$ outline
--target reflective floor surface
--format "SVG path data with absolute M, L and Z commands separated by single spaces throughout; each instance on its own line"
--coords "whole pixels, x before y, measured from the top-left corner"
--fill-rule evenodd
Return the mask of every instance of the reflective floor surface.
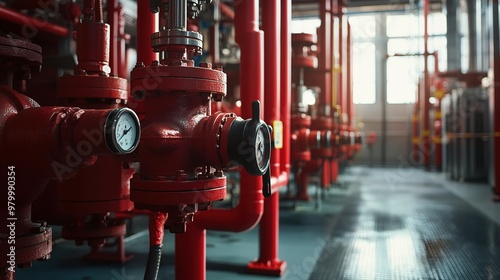
M 303 202 L 295 204 L 286 200 L 281 201 L 280 231 L 280 257 L 288 262 L 288 269 L 280 279 L 295 280 L 309 280 L 414 279 L 500 279 L 500 204 L 492 203 L 489 186 L 482 184 L 460 184 L 446 180 L 443 175 L 423 171 L 416 169 L 350 167 L 341 178 L 341 187 L 336 187 L 325 193 L 322 201 Z M 19 269 L 15 279 L 106 280 L 142 280 L 147 255 L 148 241 L 147 232 L 142 230 L 148 221 L 139 216 L 134 222 L 126 243 L 127 252 L 134 254 L 134 258 L 125 264 L 89 263 L 80 258 L 89 250 L 84 247 L 76 247 L 69 240 L 55 244 L 51 260 L 47 262 L 35 262 L 31 269 Z M 237 279 L 250 280 L 280 278 L 251 275 L 246 272 L 246 264 L 258 256 L 258 228 L 244 233 L 207 232 L 207 280 Z M 173 235 L 167 234 L 166 238 L 159 279 L 174 279 Z M 315 195 L 315 188 L 311 186 L 311 197 Z

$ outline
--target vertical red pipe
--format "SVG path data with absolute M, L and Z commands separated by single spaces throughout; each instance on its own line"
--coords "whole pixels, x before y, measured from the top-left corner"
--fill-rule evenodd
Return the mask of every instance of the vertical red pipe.
M 330 22 L 332 31 L 331 39 L 332 55 L 332 70 L 335 69 L 332 73 L 332 90 L 333 94 L 332 99 L 332 106 L 334 111 L 337 112 L 337 107 L 340 103 L 338 102 L 339 90 L 339 74 L 336 68 L 338 67 L 338 59 L 339 55 L 337 51 L 338 50 L 337 37 L 337 30 L 334 28 L 337 26 L 335 17 L 338 12 L 338 0 L 331 0 L 331 4 L 332 14 L 330 18 Z M 334 142 L 339 129 L 337 121 L 334 118 L 334 129 L 332 133 L 332 146 L 334 147 L 332 160 L 330 162 L 330 184 L 336 184 L 338 181 L 338 167 L 339 169 L 338 160 L 338 149 Z
M 347 67 L 348 61 L 348 39 L 347 41 L 348 31 L 347 33 L 348 23 L 347 18 L 344 14 L 343 6 L 339 8 L 340 26 L 340 34 L 341 62 L 341 90 L 340 94 L 342 97 L 342 101 L 341 106 L 343 114 L 346 118 L 343 123 L 346 125 L 346 129 L 348 128 L 350 117 L 348 109 L 349 105 L 348 94 L 348 79 Z
M 109 50 L 109 65 L 111 69 L 110 75 L 116 75 L 119 69 L 118 64 L 118 28 L 119 30 L 118 21 L 118 16 L 116 10 L 117 0 L 107 0 L 107 22 L 110 26 Z
M 340 122 L 342 126 L 343 122 L 343 118 L 342 115 L 345 109 L 344 105 L 343 84 L 343 75 L 344 75 L 342 67 L 343 67 L 343 29 L 342 0 L 338 0 L 338 4 L 336 13 L 338 20 L 338 27 L 337 31 L 339 56 L 338 61 L 339 65 L 341 68 L 338 74 L 338 85 L 337 89 L 338 89 L 337 95 L 338 101 L 338 105 L 340 105 L 341 115 L 339 116 L 341 121 Z
M 440 72 L 439 67 L 439 56 L 438 51 L 434 51 L 432 55 L 434 56 L 434 75 L 436 75 Z
M 137 8 L 138 12 L 137 17 L 137 34 L 136 39 L 137 63 L 143 63 L 146 65 L 150 65 L 152 61 L 157 60 L 157 54 L 153 50 L 151 46 L 151 35 L 156 32 L 157 28 L 156 23 L 156 14 L 151 13 L 150 6 L 148 1 L 140 0 L 137 4 Z M 143 101 L 136 101 L 130 96 L 128 106 L 131 108 L 142 118 L 145 114 L 144 103 Z
M 187 226 L 187 231 L 184 233 L 175 235 L 175 252 L 176 256 L 175 260 L 175 279 L 182 280 L 206 280 L 206 230 L 200 227 L 195 223 L 189 223 Z M 181 259 L 176 257 L 181 253 L 189 255 L 189 259 Z
M 428 26 L 429 4 L 429 0 L 424 0 L 423 6 L 424 12 L 424 86 L 423 92 L 424 94 L 421 103 L 423 110 L 421 110 L 422 118 L 422 142 L 423 160 L 423 164 L 425 169 L 430 169 L 430 151 L 431 153 L 429 114 L 430 106 L 429 102 L 430 94 L 430 81 L 428 65 L 428 58 L 429 54 L 428 49 Z
M 118 18 L 117 39 L 118 40 L 117 45 L 116 56 L 117 60 L 117 75 L 122 78 L 128 78 L 128 72 L 127 65 L 128 67 L 128 62 L 125 44 L 126 39 L 125 28 L 125 17 L 123 7 L 119 2 L 116 9 L 116 13 Z
M 281 52 L 280 50 L 281 58 L 281 76 L 280 78 L 281 98 L 280 102 L 281 106 L 281 119 L 283 122 L 283 146 L 280 157 L 281 161 L 280 167 L 282 172 L 290 173 L 290 140 L 291 128 L 290 124 L 291 122 L 290 118 L 291 104 L 291 32 L 290 28 L 291 22 L 291 0 L 281 0 Z
M 323 72 L 324 78 L 322 83 L 321 94 L 320 92 L 319 103 L 320 107 L 324 107 L 326 106 L 331 107 L 332 102 L 331 81 L 332 55 L 331 57 L 332 50 L 331 41 L 332 32 L 331 23 L 331 4 L 330 0 L 321 0 L 320 5 L 320 14 L 321 24 L 319 28 L 318 41 L 319 45 L 318 64 L 318 69 Z
M 202 212 L 198 212 L 195 216 L 194 222 L 188 225 L 187 232 L 176 237 L 176 280 L 205 280 L 205 232 L 201 229 L 208 229 L 238 232 L 248 230 L 254 227 L 260 221 L 263 211 L 262 181 L 261 177 L 250 176 L 245 170 L 240 173 L 240 202 L 235 208 L 227 210 L 223 209 L 214 209 Z M 235 22 L 236 40 L 240 47 L 241 52 L 240 65 L 240 77 L 242 112 L 242 118 L 251 118 L 251 103 L 254 99 L 263 101 L 263 81 L 264 77 L 263 68 L 263 33 L 258 29 L 259 15 L 259 2 L 255 0 L 246 0 L 239 3 L 235 9 Z
M 352 74 L 351 76 L 352 67 L 351 36 L 351 26 L 346 16 L 346 25 L 347 25 L 346 29 L 347 33 L 346 38 L 346 71 L 345 76 L 346 74 L 346 109 L 348 118 L 348 126 L 350 132 L 354 132 L 354 125 L 355 127 L 354 118 L 354 106 L 352 98 Z M 349 158 L 352 158 L 354 155 L 355 144 L 351 142 L 349 146 Z
M 278 240 L 278 230 L 279 226 L 278 215 L 268 215 L 264 214 L 261 220 L 260 225 L 260 230 L 259 232 L 261 241 L 259 246 L 260 250 L 259 262 L 268 264 L 268 262 L 275 263 L 279 261 L 278 256 L 278 245 L 276 241 Z M 264 207 L 264 213 L 279 213 L 279 192 L 275 192 L 270 198 L 265 200 Z
M 412 119 L 412 131 L 413 129 L 412 145 L 413 149 L 412 150 L 412 155 L 411 157 L 414 162 L 420 162 L 421 157 L 420 156 L 420 148 L 419 150 L 420 144 L 419 123 L 420 104 L 422 99 L 421 94 L 421 82 L 420 80 L 417 86 L 417 99 L 414 108 Z
M 350 131 L 354 131 L 354 111 L 353 107 L 352 88 L 352 60 L 351 43 L 352 45 L 351 34 L 351 27 L 346 16 L 346 30 L 347 32 L 345 45 L 346 49 L 346 59 L 345 63 L 346 67 L 345 69 L 346 83 L 345 87 L 346 97 L 346 112 L 348 116 L 348 123 Z
M 138 30 L 137 35 L 137 62 L 142 62 L 148 66 L 153 60 L 157 60 L 157 54 L 153 52 L 151 45 L 151 35 L 156 32 L 157 28 L 156 23 L 156 14 L 151 13 L 149 3 L 148 1 L 138 1 L 137 30 Z
M 262 18 L 262 22 L 264 33 L 264 69 L 265 75 L 264 84 L 265 102 L 266 100 L 265 113 L 265 118 L 266 123 L 271 124 L 275 121 L 280 119 L 280 59 L 281 35 L 280 37 L 281 11 L 281 0 L 261 1 L 263 14 Z M 270 198 L 264 200 L 264 213 L 260 222 L 259 233 L 260 238 L 259 247 L 259 258 L 255 261 L 248 264 L 249 271 L 255 273 L 273 275 L 280 275 L 285 271 L 286 263 L 278 259 L 278 242 L 279 238 L 278 234 L 279 224 L 279 193 L 275 187 L 275 191 Z M 281 175 L 280 159 L 280 149 L 273 149 L 271 159 L 271 174 L 277 178 Z
M 265 76 L 264 83 L 264 97 L 266 104 L 264 108 L 264 119 L 267 124 L 273 124 L 273 122 L 280 119 L 280 33 L 280 0 L 271 0 L 269 1 L 262 1 L 262 23 L 264 34 L 264 72 Z M 280 158 L 279 149 L 273 148 L 271 156 L 271 174 L 278 177 L 280 173 Z

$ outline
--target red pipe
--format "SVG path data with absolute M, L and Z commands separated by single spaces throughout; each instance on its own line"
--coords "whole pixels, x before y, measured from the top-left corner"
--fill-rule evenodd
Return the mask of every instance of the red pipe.
M 142 63 L 149 66 L 151 62 L 158 59 L 157 54 L 152 50 L 151 43 L 151 35 L 157 31 L 156 20 L 156 15 L 151 12 L 149 3 L 146 1 L 138 1 L 137 8 L 137 30 L 138 30 L 136 38 L 137 64 Z M 145 113 L 144 102 L 142 101 L 136 101 L 130 96 L 128 106 L 134 110 L 139 116 L 142 119 Z
M 337 40 L 338 45 L 339 55 L 338 62 L 341 67 L 343 66 L 343 43 L 342 45 L 343 39 L 343 25 L 342 18 L 343 20 L 342 9 L 342 5 L 341 0 L 338 0 L 338 4 L 336 13 L 338 20 L 338 28 L 337 32 L 338 42 Z M 337 89 L 338 89 L 337 95 L 338 101 L 338 105 L 340 105 L 340 120 L 341 126 L 343 123 L 343 119 L 342 115 L 345 109 L 344 104 L 343 85 L 343 69 L 341 69 L 338 74 L 338 85 Z
M 187 224 L 187 232 L 180 234 L 176 234 L 175 239 L 175 279 L 182 280 L 206 280 L 206 230 L 195 222 Z M 183 258 L 179 258 L 180 254 L 185 255 Z
M 436 75 L 440 72 L 439 67 L 439 58 L 438 51 L 434 51 L 432 55 L 434 56 L 434 74 Z
M 345 45 L 346 49 L 346 62 L 345 60 L 346 69 L 345 67 L 346 73 L 345 72 L 346 80 L 345 91 L 346 93 L 346 112 L 348 116 L 348 125 L 350 131 L 354 131 L 354 110 L 353 106 L 352 85 L 352 56 L 351 45 L 352 41 L 351 36 L 351 27 L 346 17 L 345 23 L 346 21 L 346 30 L 347 32 Z M 354 147 L 351 142 L 351 157 L 353 152 Z
M 340 64 L 342 68 L 341 71 L 341 90 L 340 94 L 342 98 L 341 108 L 344 115 L 347 119 L 343 118 L 343 124 L 347 126 L 350 124 L 349 106 L 348 87 L 348 74 L 347 70 L 348 66 L 348 51 L 348 23 L 347 18 L 344 14 L 342 6 L 339 10 L 340 24 L 340 36 L 341 60 Z
M 267 124 L 271 124 L 280 119 L 280 57 L 279 53 L 280 49 L 280 9 L 280 1 L 276 0 L 277 1 L 262 1 L 262 23 L 264 34 L 264 70 L 265 74 L 264 85 L 264 91 L 266 106 L 264 106 L 264 120 Z M 271 157 L 271 174 L 275 175 L 280 174 L 280 150 L 273 147 Z
M 421 138 L 420 140 L 419 125 L 420 103 L 422 98 L 420 93 L 421 89 L 421 82 L 420 80 L 417 86 L 417 98 L 414 109 L 412 119 L 412 128 L 413 132 L 412 143 L 412 152 L 413 150 L 411 157 L 414 162 L 419 162 L 421 158 L 420 155 L 420 148 L 419 150 Z
M 228 20 L 233 21 L 234 21 L 235 17 L 235 13 L 231 7 L 230 7 L 226 4 L 220 1 L 219 2 L 218 4 L 221 12 Z
M 291 3 L 287 0 L 281 0 L 281 52 L 280 50 L 281 58 L 281 75 L 280 80 L 281 96 L 280 100 L 281 108 L 281 119 L 283 123 L 283 147 L 280 154 L 281 164 L 280 163 L 281 171 L 289 175 L 290 172 L 290 167 L 291 127 L 291 117 L 290 115 L 291 101 L 291 32 L 290 28 L 291 22 Z
M 117 4 L 117 0 L 107 0 L 107 22 L 110 26 L 109 54 L 109 65 L 111 69 L 110 75 L 116 75 L 119 68 L 118 63 L 119 59 L 118 54 L 119 50 L 118 49 L 118 30 L 119 26 L 118 25 Z
M 330 0 L 322 0 L 320 6 L 320 14 L 321 24 L 319 28 L 318 41 L 319 45 L 318 64 L 318 69 L 324 72 L 325 78 L 323 79 L 321 91 L 325 91 L 320 94 L 319 101 L 320 106 L 326 106 L 330 107 L 332 103 L 331 88 L 331 69 L 332 61 L 331 52 L 332 48 L 331 43 L 332 30 L 331 25 L 331 4 Z
M 17 11 L 12 10 L 5 7 L 0 6 L 0 21 L 6 21 L 22 25 L 23 29 L 23 33 L 28 35 L 25 37 L 30 37 L 29 35 L 34 35 L 40 31 L 46 33 L 54 35 L 60 37 L 66 37 L 69 33 L 67 28 L 57 25 L 48 22 L 47 19 L 42 20 L 38 18 L 34 18 L 30 16 L 25 15 Z
M 236 7 L 236 13 L 238 17 L 235 22 L 236 34 L 236 40 L 240 46 L 241 50 L 240 73 L 240 81 L 242 109 L 242 118 L 246 119 L 251 117 L 251 106 L 248 105 L 254 100 L 263 100 L 264 82 L 263 32 L 258 29 L 258 1 L 253 0 L 249 1 L 245 1 Z M 234 208 L 229 210 L 215 209 L 205 212 L 200 212 L 196 214 L 195 222 L 202 228 L 208 229 L 230 231 L 238 232 L 248 230 L 254 227 L 260 219 L 263 211 L 263 198 L 261 194 L 261 186 L 262 182 L 261 178 L 250 176 L 246 171 L 242 171 L 240 180 L 241 184 L 240 191 L 240 203 Z
M 115 75 L 122 78 L 127 78 L 128 74 L 127 69 L 127 65 L 125 49 L 125 21 L 123 9 L 122 5 L 116 0 L 108 0 L 107 5 L 107 20 L 110 27 L 110 56 L 109 63 L 111 70 L 111 75 Z
M 424 0 L 423 8 L 424 10 L 424 86 L 423 97 L 421 101 L 422 108 L 421 112 L 422 114 L 421 118 L 423 123 L 422 124 L 422 138 L 423 160 L 423 164 L 425 169 L 430 169 L 430 156 L 431 148 L 430 137 L 429 116 L 430 106 L 429 102 L 430 94 L 430 81 L 428 65 L 428 58 L 429 54 L 428 49 L 428 36 L 429 38 L 428 29 L 429 1 L 429 0 Z
M 151 13 L 149 3 L 145 1 L 138 1 L 137 30 L 141 30 L 137 34 L 137 63 L 142 62 L 147 65 L 148 65 L 153 61 L 158 59 L 156 54 L 153 50 L 151 46 L 151 35 L 157 31 L 156 20 L 156 15 Z
M 258 223 L 264 210 L 261 192 L 261 178 L 250 176 L 246 171 L 241 172 L 240 202 L 235 208 L 227 210 L 215 209 L 205 212 L 198 212 L 194 222 L 188 226 L 187 233 L 176 236 L 176 279 L 205 279 L 205 229 L 239 232 L 251 229 Z M 251 0 L 243 2 L 236 7 L 236 40 L 241 47 L 240 76 L 242 111 L 242 117 L 246 118 L 251 116 L 250 106 L 244 106 L 256 99 L 263 100 L 264 81 L 263 34 L 258 28 L 258 1 Z M 280 171 L 280 162 L 275 159 L 274 166 L 276 170 L 271 181 L 274 193 L 272 197 L 267 200 L 271 203 L 266 203 L 266 216 L 265 221 L 261 227 L 273 230 L 277 234 L 261 236 L 261 256 L 266 259 L 270 257 L 275 260 L 280 274 L 284 271 L 284 262 L 277 261 L 277 255 L 279 195 L 276 191 L 279 187 L 286 185 L 288 180 L 288 173 Z M 280 110 L 275 111 L 267 114 L 268 119 L 274 120 L 278 119 Z M 275 62 L 275 74 L 279 79 L 279 63 Z M 276 79 L 275 84 L 270 84 L 275 88 L 280 89 Z M 265 112 L 271 112 L 267 109 L 270 104 L 264 104 Z M 181 266 L 189 262 L 189 270 Z M 278 98 L 274 97 L 270 102 L 279 102 Z M 275 46 L 275 57 L 279 49 Z M 192 252 L 198 252 L 193 259 Z M 290 124 L 285 121 L 285 126 Z M 287 167 L 289 162 L 284 162 Z M 284 134 L 285 138 L 290 136 Z M 274 22 L 278 25 L 279 21 Z

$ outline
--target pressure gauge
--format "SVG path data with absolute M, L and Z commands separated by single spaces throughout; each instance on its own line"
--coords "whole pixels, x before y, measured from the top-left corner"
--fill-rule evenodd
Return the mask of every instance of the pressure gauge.
M 271 128 L 265 122 L 260 119 L 260 102 L 255 100 L 252 104 L 252 119 L 246 120 L 239 118 L 232 122 L 229 132 L 229 139 L 228 152 L 230 160 L 237 162 L 245 168 L 249 174 L 256 176 L 264 175 L 263 180 L 263 194 L 267 197 L 271 195 L 270 182 L 270 168 L 269 170 L 271 151 Z
M 265 137 L 265 132 L 263 131 L 263 127 L 260 127 L 257 131 L 257 133 L 255 139 L 255 151 L 256 161 L 259 168 L 259 169 L 264 168 L 267 162 L 266 156 Z
M 113 153 L 120 154 L 127 154 L 133 152 L 136 148 L 138 144 L 140 136 L 140 123 L 136 114 L 131 110 L 127 108 L 120 108 L 112 111 L 107 115 L 104 128 L 105 134 L 105 140 L 108 147 Z

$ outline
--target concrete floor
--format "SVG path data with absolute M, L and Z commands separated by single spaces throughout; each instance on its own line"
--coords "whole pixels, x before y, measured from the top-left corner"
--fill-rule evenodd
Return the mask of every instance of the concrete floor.
M 446 180 L 442 174 L 425 172 L 415 168 L 381 168 L 351 167 L 341 177 L 342 188 L 334 188 L 328 191 L 319 206 L 314 202 L 293 204 L 289 201 L 282 201 L 280 219 L 280 257 L 288 263 L 288 269 L 281 279 L 293 280 L 300 279 L 470 279 L 458 277 L 454 273 L 442 274 L 429 274 L 407 270 L 399 270 L 398 266 L 386 261 L 372 262 L 376 259 L 387 260 L 394 256 L 417 259 L 426 252 L 416 245 L 423 235 L 413 223 L 404 222 L 404 228 L 391 228 L 394 224 L 417 219 L 423 219 L 422 227 L 431 216 L 421 214 L 419 206 L 424 204 L 457 207 L 472 213 L 469 219 L 482 220 L 488 224 L 484 231 L 494 230 L 495 234 L 489 234 L 489 242 L 500 245 L 500 238 L 496 231 L 500 223 L 500 204 L 492 203 L 490 187 L 485 184 L 463 184 Z M 55 244 L 50 262 L 34 262 L 32 269 L 17 269 L 16 279 L 107 280 L 142 280 L 147 255 L 148 241 L 147 232 L 139 230 L 147 224 L 143 216 L 133 220 L 133 232 L 126 240 L 126 250 L 135 257 L 125 265 L 84 262 L 81 257 L 89 250 L 85 247 L 76 247 L 72 242 L 64 241 Z M 258 228 L 239 234 L 211 231 L 207 233 L 207 279 L 273 279 L 269 277 L 246 274 L 246 264 L 258 256 Z M 173 235 L 166 234 L 159 279 L 174 279 Z M 480 255 L 489 260 L 497 260 L 497 245 L 492 247 L 477 245 Z M 479 279 L 500 279 L 500 268 L 490 266 L 489 274 L 478 274 Z M 391 238 L 396 238 L 395 252 L 372 250 L 370 246 L 379 248 L 381 244 L 387 245 Z M 419 261 L 425 269 L 429 270 L 429 261 Z M 409 237 L 409 243 L 402 242 L 397 236 Z M 444 222 L 451 211 L 442 211 Z M 373 213 L 386 212 L 383 217 Z M 437 193 L 433 198 L 429 198 L 433 191 Z M 441 213 L 441 207 L 432 212 Z M 492 251 L 491 255 L 480 250 Z M 479 272 L 484 267 L 477 267 Z M 310 195 L 314 195 L 313 187 Z M 485 226 L 479 223 L 477 227 Z

